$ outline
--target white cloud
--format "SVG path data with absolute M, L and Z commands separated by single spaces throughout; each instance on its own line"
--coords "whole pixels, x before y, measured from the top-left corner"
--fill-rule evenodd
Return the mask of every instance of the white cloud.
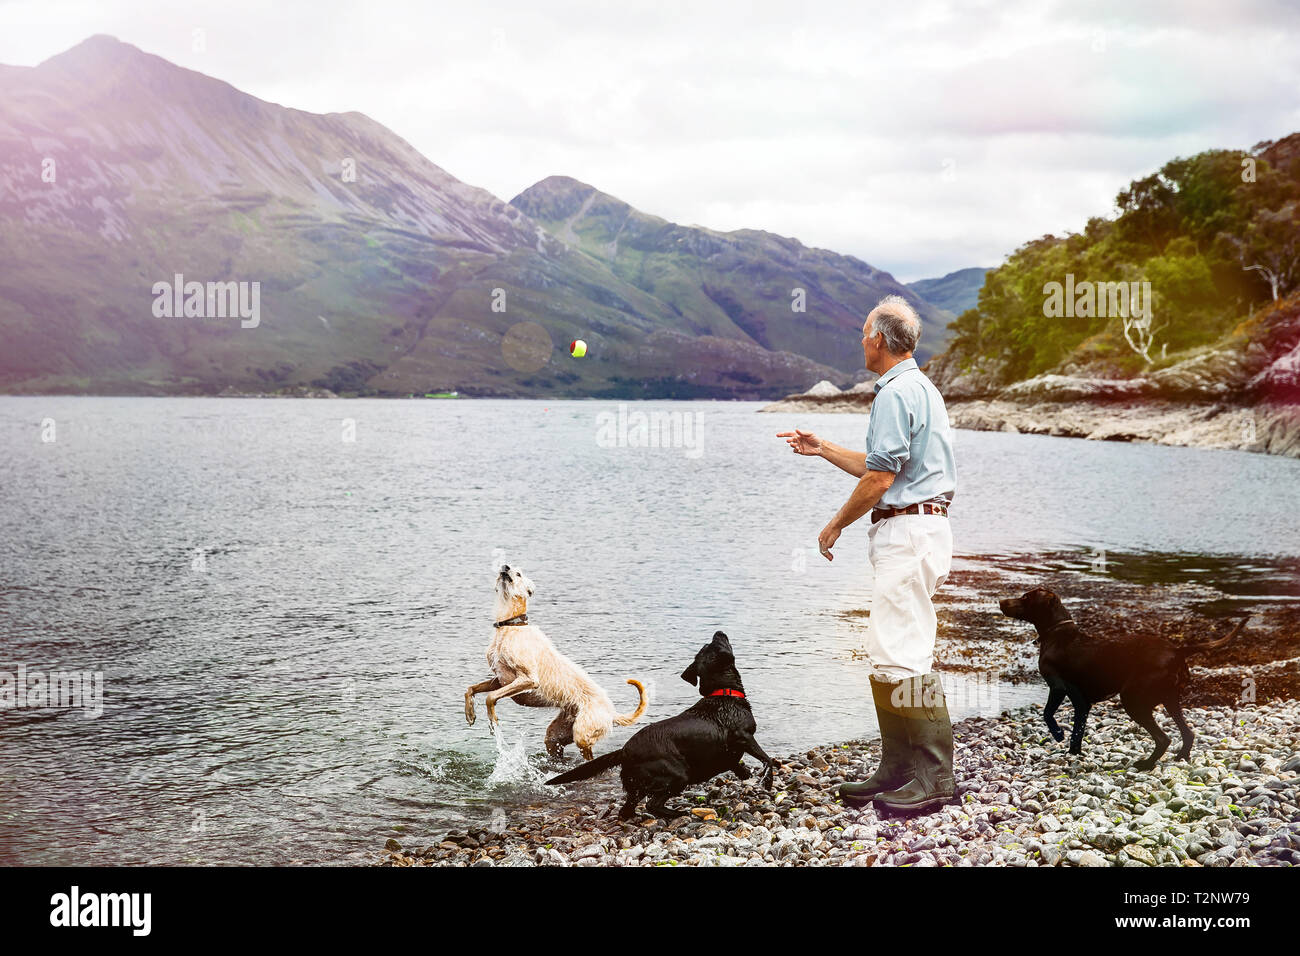
M 1089 216 L 1108 213 L 1117 189 L 1172 157 L 1214 147 L 1244 147 L 1300 128 L 1296 47 L 1300 15 L 1292 4 L 1255 0 L 1233 6 L 1202 2 L 1072 4 L 1035 2 L 864 4 L 597 2 L 311 3 L 193 0 L 182 9 L 160 0 L 114 3 L 20 0 L 0 4 L 0 63 L 33 64 L 101 31 L 275 102 L 320 112 L 359 110 L 384 123 L 454 175 L 507 199 L 546 174 L 572 175 L 664 218 L 722 229 L 761 228 L 855 255 L 910 280 L 973 264 L 993 265 L 1020 243 L 1047 232 L 1081 228 Z M 204 31 L 205 51 L 194 50 L 195 29 Z

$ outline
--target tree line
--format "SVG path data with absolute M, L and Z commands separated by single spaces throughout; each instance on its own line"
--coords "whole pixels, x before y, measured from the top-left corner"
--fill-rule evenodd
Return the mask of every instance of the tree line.
M 949 347 L 964 365 L 981 358 L 1000 362 L 1008 380 L 1031 377 L 1054 368 L 1067 358 L 1129 374 L 1172 360 L 1177 353 L 1216 341 L 1262 304 L 1289 296 L 1300 287 L 1300 133 L 1281 141 L 1260 143 L 1250 150 L 1212 150 L 1167 162 L 1158 172 L 1130 183 L 1118 193 L 1111 217 L 1091 217 L 1082 233 L 1043 236 L 1022 245 L 999 267 L 987 273 L 976 307 L 963 312 L 949 327 L 955 333 Z M 1044 306 L 1050 290 L 1071 275 L 1073 284 L 1150 283 L 1149 321 L 1127 319 L 1110 314 L 1068 314 Z

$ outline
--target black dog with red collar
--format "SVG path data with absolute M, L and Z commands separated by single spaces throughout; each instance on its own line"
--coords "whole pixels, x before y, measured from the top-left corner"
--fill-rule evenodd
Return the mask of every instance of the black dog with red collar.
M 665 801 L 682 793 L 687 787 L 728 771 L 744 781 L 752 775 L 742 762 L 746 753 L 763 762 L 762 783 L 770 791 L 773 780 L 773 761 L 755 741 L 756 722 L 742 685 L 728 636 L 719 630 L 680 677 L 699 688 L 701 699 L 683 713 L 648 725 L 632 736 L 621 750 L 604 755 L 546 782 L 557 785 L 590 778 L 619 765 L 626 800 L 618 816 L 623 820 L 631 819 L 642 796 L 648 798 L 646 810 L 660 817 L 678 816 L 682 811 L 670 810 Z

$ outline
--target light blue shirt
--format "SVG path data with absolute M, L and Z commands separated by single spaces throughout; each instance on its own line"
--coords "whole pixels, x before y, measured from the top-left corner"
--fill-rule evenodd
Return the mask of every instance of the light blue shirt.
M 953 435 L 942 396 L 910 357 L 893 366 L 874 383 L 875 395 L 870 411 L 866 444 L 866 465 L 869 470 L 895 473 L 895 480 L 881 497 L 876 507 L 899 508 L 926 501 L 951 501 L 955 490 L 956 472 L 953 451 Z

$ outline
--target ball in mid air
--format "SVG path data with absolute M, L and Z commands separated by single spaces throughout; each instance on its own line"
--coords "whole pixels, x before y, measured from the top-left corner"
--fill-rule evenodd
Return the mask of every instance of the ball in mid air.
M 570 347 L 570 352 L 573 357 L 580 358 L 585 356 L 587 349 L 587 345 L 584 341 L 579 339 L 571 342 Z

